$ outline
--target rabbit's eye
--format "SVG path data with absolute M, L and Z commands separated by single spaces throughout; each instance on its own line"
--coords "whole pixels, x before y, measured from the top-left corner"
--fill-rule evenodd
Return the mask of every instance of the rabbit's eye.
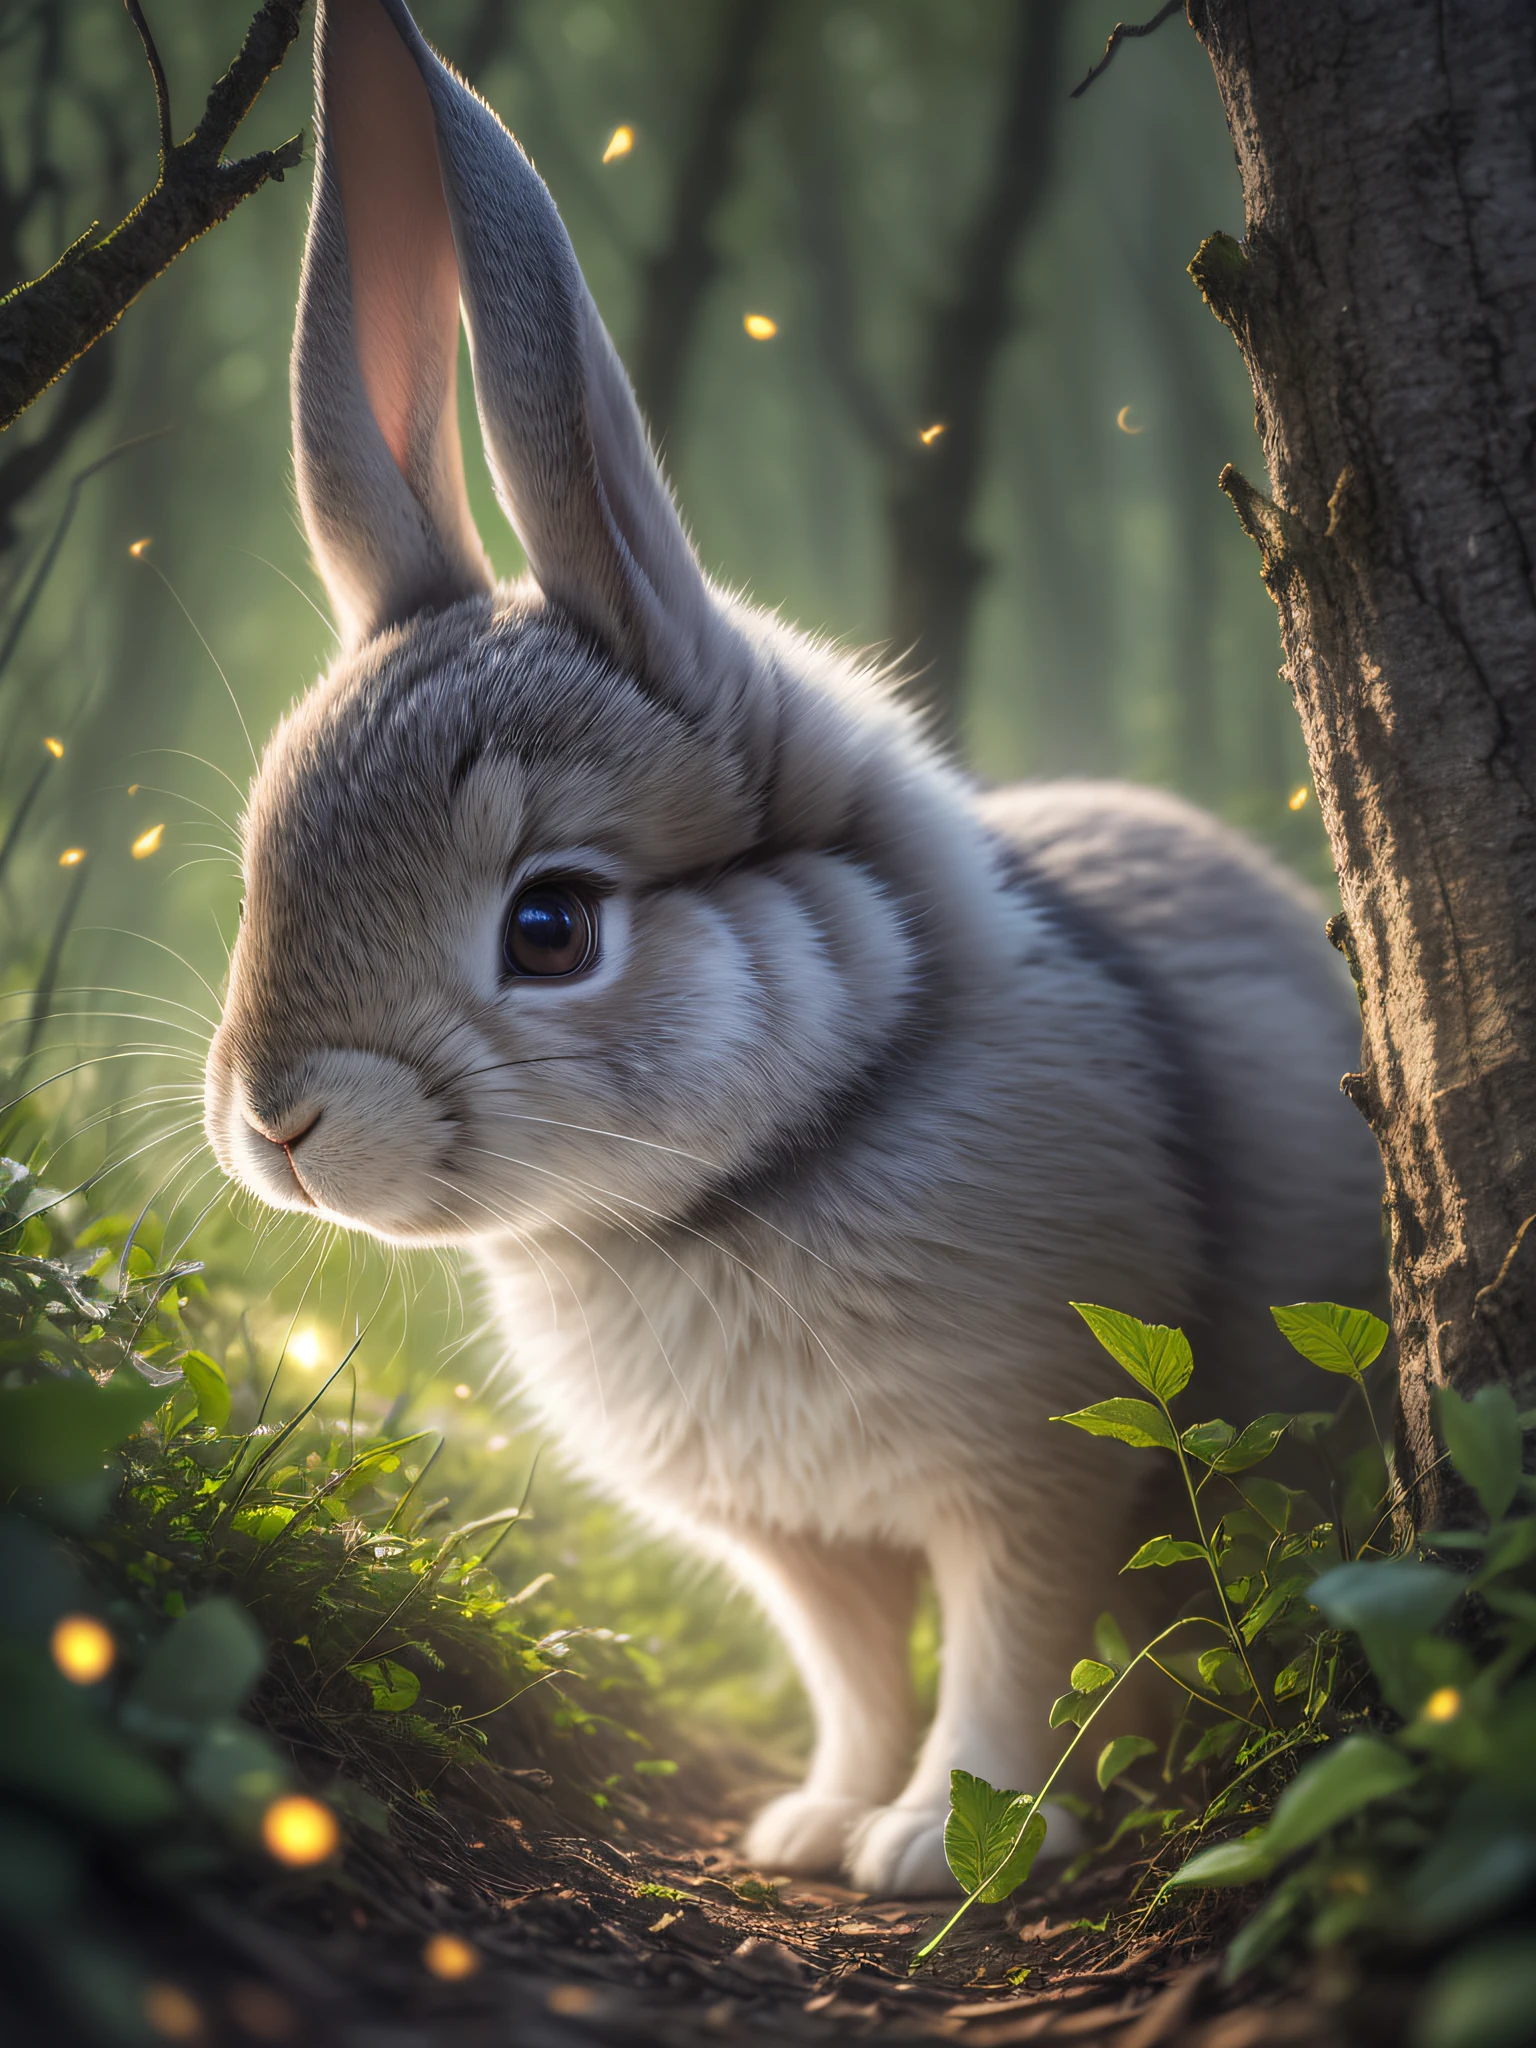
M 503 932 L 503 959 L 508 972 L 522 976 L 556 977 L 573 975 L 590 964 L 596 953 L 597 933 L 596 906 L 590 896 L 571 883 L 538 882 L 523 890 L 512 903 Z

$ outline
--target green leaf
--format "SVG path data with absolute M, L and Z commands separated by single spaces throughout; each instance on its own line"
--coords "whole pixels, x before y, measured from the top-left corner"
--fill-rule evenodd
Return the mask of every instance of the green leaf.
M 1198 1659 L 1198 1672 L 1203 1683 L 1218 1693 L 1236 1694 L 1249 1689 L 1248 1677 L 1240 1660 L 1230 1648 L 1219 1646 L 1203 1652 Z
M 1307 1596 L 1335 1627 L 1352 1630 L 1364 1636 L 1375 1634 L 1416 1635 L 1430 1631 L 1449 1614 L 1468 1584 L 1458 1573 L 1407 1559 L 1389 1559 L 1341 1565 L 1314 1580 Z
M 1226 1450 L 1214 1461 L 1217 1471 L 1231 1473 L 1246 1469 L 1271 1455 L 1281 1437 L 1296 1419 L 1286 1414 L 1275 1412 L 1260 1417 L 1245 1427 Z
M 231 1394 L 223 1369 L 207 1354 L 197 1349 L 183 1354 L 177 1362 L 196 1399 L 198 1420 L 222 1432 L 228 1422 L 231 1410 Z
M 1073 1302 L 1073 1306 L 1102 1345 L 1137 1382 L 1164 1401 L 1171 1402 L 1188 1383 L 1193 1369 L 1192 1350 L 1182 1330 L 1151 1324 L 1103 1307 Z
M 1109 1742 L 1100 1753 L 1096 1768 L 1097 1781 L 1101 1790 L 1105 1789 L 1141 1757 L 1156 1753 L 1159 1745 L 1148 1738 L 1134 1735 L 1122 1735 Z
M 1113 1683 L 1117 1674 L 1111 1666 L 1094 1659 L 1082 1659 L 1075 1664 L 1070 1674 L 1070 1683 L 1075 1693 L 1086 1695 L 1091 1694 Z
M 266 1662 L 266 1645 L 252 1620 L 233 1600 L 220 1596 L 201 1603 L 172 1625 L 153 1647 L 129 1690 L 128 1703 L 141 1727 L 147 1719 L 173 1727 L 235 1714 L 247 1699 Z
M 1276 1676 L 1273 1683 L 1273 1696 L 1277 1701 L 1289 1698 L 1304 1690 L 1309 1682 L 1313 1664 L 1313 1653 L 1308 1651 L 1284 1667 Z
M 1176 1441 L 1171 1426 L 1160 1410 L 1148 1403 L 1128 1398 L 1112 1398 L 1065 1415 L 1050 1418 L 1082 1429 L 1092 1434 L 1111 1437 L 1136 1447 L 1174 1449 Z
M 1425 1994 L 1421 1993 L 1420 2017 L 1415 2037 L 1420 2048 L 1521 2048 L 1531 2040 L 1531 2016 L 1536 2010 L 1536 1937 L 1516 1931 L 1460 1948 L 1437 1972 Z
M 1268 1876 L 1274 1866 L 1262 1842 L 1262 1830 L 1257 1830 L 1238 1840 L 1219 1844 L 1196 1854 L 1168 1879 L 1168 1886 L 1195 1885 L 1205 1887 L 1220 1887 L 1254 1883 Z
M 1052 1706 L 1049 1718 L 1049 1725 L 1052 1729 L 1067 1725 L 1080 1725 L 1093 1710 L 1092 1700 L 1087 1696 L 1070 1690 L 1056 1699 Z
M 1522 1475 L 1523 1438 L 1513 1395 L 1507 1385 L 1493 1384 L 1480 1387 L 1467 1402 L 1450 1386 L 1436 1388 L 1433 1398 L 1434 1415 L 1456 1472 L 1473 1488 L 1490 1522 L 1501 1520 L 1513 1502 Z
M 1123 1571 L 1204 1559 L 1206 1554 L 1201 1545 L 1164 1535 L 1150 1540 L 1142 1545 L 1123 1567 Z
M 372 1707 L 375 1712 L 394 1713 L 406 1711 L 414 1705 L 420 1693 L 420 1680 L 414 1671 L 393 1659 L 385 1658 L 348 1666 L 348 1672 L 371 1690 Z
M 1112 1615 L 1106 1611 L 1098 1617 L 1094 1627 L 1095 1646 L 1101 1661 L 1113 1667 L 1117 1672 L 1123 1670 L 1130 1661 L 1130 1654 L 1124 1634 Z
M 983 1903 L 1001 1903 L 1026 1880 L 1047 1832 L 1044 1814 L 1030 1811 L 1032 1796 L 999 1789 L 965 1771 L 951 1772 L 951 1810 L 945 1827 L 944 1849 L 951 1872 L 967 1894 L 978 1893 Z
M 1218 1419 L 1193 1425 L 1182 1433 L 1180 1441 L 1187 1452 L 1206 1464 L 1217 1465 L 1236 1435 L 1233 1425 Z
M 1184 1758 L 1184 1768 L 1203 1761 L 1221 1759 L 1232 1750 L 1247 1724 L 1234 1718 L 1217 1723 L 1203 1732 Z
M 183 1781 L 188 1794 L 200 1805 L 219 1817 L 237 1820 L 251 1817 L 287 1788 L 291 1773 L 270 1742 L 255 1729 L 238 1719 L 226 1718 L 209 1723 L 188 1758 Z
M 163 1403 L 165 1393 L 123 1370 L 103 1385 L 85 1376 L 68 1379 L 47 1378 L 28 1385 L 0 1389 L 0 1486 L 30 1491 L 95 1477 L 108 1453 L 130 1435 Z
M 1390 1334 L 1389 1325 L 1369 1312 L 1328 1303 L 1299 1303 L 1271 1308 L 1272 1318 L 1294 1349 L 1323 1371 L 1358 1379 L 1380 1353 Z
M 1412 1758 L 1380 1737 L 1360 1733 L 1329 1744 L 1303 1769 L 1281 1795 L 1263 1834 L 1264 1848 L 1274 1863 L 1305 1847 L 1375 1801 L 1404 1789 L 1418 1775 L 1419 1767 Z

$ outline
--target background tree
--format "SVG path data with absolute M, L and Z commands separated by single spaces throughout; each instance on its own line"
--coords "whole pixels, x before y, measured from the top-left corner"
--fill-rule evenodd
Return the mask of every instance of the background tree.
M 1343 1084 L 1375 1131 L 1386 1159 L 1395 1325 L 1400 1345 L 1406 1447 L 1425 1519 L 1447 1506 L 1429 1422 L 1432 1389 L 1507 1380 L 1529 1401 L 1536 1361 L 1536 461 L 1536 16 L 1524 0 L 1466 0 L 1444 7 L 1387 7 L 1370 0 L 1194 0 L 1190 14 L 1212 60 L 1242 170 L 1248 233 L 1207 241 L 1193 269 L 1211 305 L 1237 338 L 1253 382 L 1273 497 L 1229 469 L 1222 483 L 1262 555 L 1345 905 L 1335 930 L 1357 976 L 1365 1016 L 1363 1069 Z

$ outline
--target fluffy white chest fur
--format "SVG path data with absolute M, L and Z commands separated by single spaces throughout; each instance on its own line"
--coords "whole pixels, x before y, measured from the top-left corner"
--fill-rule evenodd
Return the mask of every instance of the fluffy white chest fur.
M 949 1884 L 941 1842 L 952 1768 L 1034 1791 L 1056 1752 L 1047 1709 L 1107 1604 L 1135 1631 L 1114 1573 L 1152 1515 L 1146 1461 L 1049 1421 L 1111 1389 L 1111 1368 L 1068 1306 L 1075 1298 L 1189 1326 L 1209 1402 L 1238 1424 L 1286 1400 L 1267 1304 L 1306 1297 L 1366 1302 L 1379 1288 L 1375 1148 L 1336 1087 L 1359 1048 L 1355 1003 L 1314 901 L 1236 834 L 1156 793 L 1088 783 L 983 796 L 931 745 L 880 674 L 716 589 L 694 554 L 551 199 L 505 128 L 427 48 L 400 0 L 322 0 L 317 13 L 316 171 L 293 360 L 295 482 L 308 536 L 342 630 L 340 658 L 268 745 L 245 819 L 245 910 L 206 1075 L 207 1132 L 222 1166 L 269 1203 L 402 1242 L 468 1245 L 488 1275 L 515 1369 L 570 1462 L 654 1524 L 725 1561 L 759 1596 L 799 1662 L 818 1728 L 807 1782 L 758 1817 L 747 1850 L 771 1870 L 844 1869 L 871 1890 L 921 1893 Z M 531 565 L 523 585 L 496 587 L 466 500 L 454 386 L 463 315 L 488 462 Z M 920 1744 L 909 1687 L 909 1625 L 925 1569 L 942 1607 L 943 1671 L 937 1715 Z

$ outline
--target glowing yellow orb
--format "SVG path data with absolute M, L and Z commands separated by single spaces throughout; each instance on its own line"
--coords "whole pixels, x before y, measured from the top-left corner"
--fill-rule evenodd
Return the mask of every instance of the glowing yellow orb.
M 466 1400 L 470 1398 L 472 1390 L 468 1383 L 457 1383 L 453 1390 L 455 1397 L 461 1400 Z
M 630 153 L 634 146 L 634 134 L 632 128 L 627 125 L 620 125 L 612 133 L 602 155 L 602 163 L 607 164 Z
M 923 446 L 931 446 L 945 431 L 945 425 L 941 422 L 937 422 L 921 430 L 918 437 Z
M 1452 1686 L 1443 1686 L 1434 1691 L 1424 1703 L 1423 1718 L 1432 1723 L 1443 1724 L 1454 1720 L 1461 1710 L 1462 1700 L 1459 1690 Z
M 64 850 L 59 857 L 59 865 L 63 867 L 72 867 L 80 864 L 86 857 L 86 849 L 79 847 L 71 847 Z
M 131 557 L 137 560 L 142 559 L 152 545 L 152 539 L 148 537 L 143 537 L 130 544 L 128 551 Z
M 159 823 L 150 827 L 133 840 L 130 850 L 133 858 L 139 860 L 149 857 L 158 851 L 161 845 L 165 828 L 164 823 Z
M 62 1617 L 52 1632 L 50 1647 L 55 1665 L 67 1679 L 78 1685 L 93 1685 L 109 1673 L 116 1661 L 116 1646 L 113 1636 L 101 1622 L 90 1616 L 73 1614 Z
M 1304 808 L 1308 800 L 1309 792 L 1306 786 L 1301 786 L 1294 790 L 1288 799 L 1288 808 L 1293 812 L 1298 812 Z
M 481 1965 L 481 1957 L 470 1943 L 451 1933 L 441 1932 L 430 1937 L 422 1951 L 422 1961 L 429 1972 L 440 1979 L 447 1981 L 462 1980 L 476 1973 Z
M 744 316 L 743 327 L 748 336 L 754 340 L 763 341 L 773 338 L 778 331 L 777 324 L 772 318 L 763 314 L 751 313 Z
M 43 743 L 47 752 L 55 759 L 63 759 L 65 752 L 65 747 L 62 741 L 54 737 L 46 737 Z
M 267 1808 L 263 1817 L 261 1831 L 264 1844 L 275 1860 L 293 1867 L 304 1867 L 324 1862 L 336 1852 L 340 1839 L 339 1829 L 331 1810 L 313 1798 L 296 1794 L 280 1797 Z

